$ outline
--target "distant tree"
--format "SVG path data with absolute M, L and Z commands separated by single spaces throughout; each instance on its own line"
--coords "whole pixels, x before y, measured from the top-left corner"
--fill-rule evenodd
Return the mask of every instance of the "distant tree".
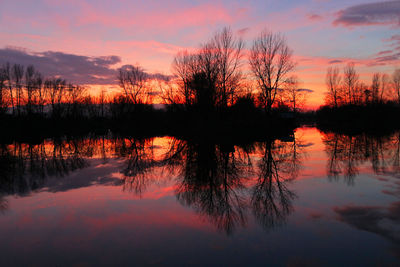
M 100 95 L 99 93 L 98 103 L 100 107 L 100 115 L 103 119 L 105 115 L 105 110 L 106 100 L 107 102 L 106 98 L 107 98 L 105 90 L 103 90 L 105 89 L 101 90 Z
M 381 84 L 380 97 L 380 101 L 383 103 L 385 100 L 385 96 L 388 92 L 388 88 L 390 80 L 389 76 L 387 74 L 383 74 L 381 77 Z
M 9 96 L 9 101 L 11 105 L 12 109 L 12 114 L 15 115 L 15 104 L 14 100 L 13 89 L 11 73 L 11 66 L 9 62 L 6 62 L 3 68 L 7 82 L 8 86 Z
M 182 84 L 178 85 L 177 86 L 176 81 L 162 81 L 158 80 L 157 83 L 158 90 L 161 92 L 160 97 L 163 103 L 163 104 L 170 105 L 174 105 L 185 104 L 186 102 L 183 94 L 178 93 L 176 92 L 182 89 Z
M 381 77 L 380 73 L 374 73 L 372 80 L 371 88 L 372 102 L 376 103 L 379 101 L 380 97 L 381 78 Z
M 45 92 L 43 86 L 43 77 L 40 73 L 36 71 L 34 75 L 33 82 L 34 83 L 33 87 L 34 93 L 33 93 L 35 98 L 34 101 L 35 106 L 36 104 L 37 110 L 38 112 L 43 115 L 44 111 L 44 106 L 46 102 L 46 97 Z
M 24 66 L 23 66 L 19 64 L 14 64 L 12 67 L 11 76 L 15 87 L 16 93 L 16 102 L 17 112 L 19 116 L 21 112 L 22 101 L 23 99 L 23 79 L 22 81 L 24 74 Z
M 359 77 L 357 73 L 356 72 L 354 63 L 349 63 L 344 69 L 344 75 L 343 84 L 346 91 L 347 99 L 346 98 L 348 104 L 357 104 L 357 100 L 358 100 L 360 96 L 360 92 L 358 92 L 357 88 L 357 84 Z
M 0 67 L 0 113 L 3 113 L 6 107 L 7 107 L 6 98 L 6 92 L 7 88 L 6 84 L 7 80 L 7 76 L 4 67 Z
M 340 72 L 339 68 L 335 67 L 329 67 L 327 71 L 326 78 L 326 85 L 328 90 L 326 100 L 326 104 L 331 105 L 336 108 L 340 105 L 338 104 L 342 101 L 343 95 L 342 97 L 342 92 Z
M 66 88 L 67 88 L 65 80 L 58 78 L 55 78 L 51 79 L 47 79 L 45 82 L 45 88 L 49 97 L 49 101 L 51 105 L 52 111 L 52 116 L 54 117 L 58 117 L 62 115 L 62 105 L 66 92 Z
M 400 104 L 400 69 L 396 69 L 393 74 L 392 76 L 392 80 L 393 86 L 394 94 L 396 97 L 396 101 L 397 99 L 398 104 Z
M 371 91 L 367 85 L 363 82 L 359 82 L 357 86 L 359 87 L 359 91 L 362 92 L 362 96 L 361 101 L 366 104 L 370 103 L 371 101 Z
M 287 74 L 294 69 L 295 65 L 292 58 L 292 52 L 289 48 L 283 35 L 265 30 L 264 29 L 254 41 L 250 51 L 249 61 L 252 73 L 256 80 L 261 91 L 261 99 L 267 113 L 270 113 L 276 97 L 278 90 L 285 82 Z
M 28 114 L 30 114 L 33 112 L 32 107 L 33 109 L 34 99 L 34 94 L 36 85 L 35 80 L 35 70 L 34 66 L 30 65 L 26 68 L 25 75 L 25 83 L 27 95 L 26 108 Z
M 285 101 L 294 113 L 295 113 L 301 108 L 303 108 L 306 102 L 306 99 L 308 92 L 307 90 L 299 88 L 299 81 L 297 77 L 295 76 L 291 76 L 293 77 L 288 78 L 284 89 L 284 97 Z
M 149 77 L 148 76 L 141 67 L 137 66 L 126 66 L 119 69 L 118 79 L 120 87 L 122 88 L 124 93 L 126 97 L 131 103 L 136 104 L 141 104 L 148 103 L 148 99 L 151 97 L 151 93 L 150 88 L 146 87 L 146 83 Z
M 68 114 L 74 117 L 81 116 L 80 111 L 83 108 L 80 108 L 82 105 L 86 95 L 86 88 L 82 86 L 76 85 L 69 83 L 66 87 L 66 101 L 68 104 Z

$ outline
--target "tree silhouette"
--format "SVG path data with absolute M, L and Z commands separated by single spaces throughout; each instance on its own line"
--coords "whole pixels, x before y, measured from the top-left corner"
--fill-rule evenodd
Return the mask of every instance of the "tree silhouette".
M 344 101 L 343 94 L 341 84 L 341 77 L 339 76 L 340 72 L 338 68 L 329 67 L 327 71 L 326 78 L 326 83 L 328 90 L 327 94 L 326 103 L 329 105 L 331 105 L 336 108 L 338 107 L 340 102 Z
M 192 53 L 185 51 L 180 51 L 175 57 L 172 66 L 173 72 L 178 78 L 178 89 L 176 92 L 177 96 L 171 96 L 170 91 L 165 92 L 167 95 L 163 98 L 169 101 L 181 101 L 188 107 L 193 105 L 204 111 L 209 111 L 216 108 L 226 108 L 228 104 L 232 105 L 236 99 L 242 77 L 241 69 L 242 63 L 243 45 L 243 41 L 235 36 L 232 32 L 230 28 L 224 28 L 215 34 L 209 41 L 204 44 L 196 51 Z
M 287 74 L 293 70 L 295 65 L 292 58 L 292 52 L 289 48 L 283 35 L 265 30 L 264 29 L 254 41 L 250 51 L 249 61 L 252 73 L 257 82 L 260 89 L 260 98 L 268 114 L 270 113 L 273 105 L 279 88 L 285 83 Z

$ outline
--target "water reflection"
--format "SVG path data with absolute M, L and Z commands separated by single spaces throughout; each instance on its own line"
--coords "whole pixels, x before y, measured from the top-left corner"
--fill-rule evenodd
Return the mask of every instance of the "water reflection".
M 365 134 L 354 136 L 350 136 L 334 133 L 325 133 L 322 137 L 328 157 L 327 168 L 327 174 L 330 179 L 337 181 L 342 174 L 347 184 L 354 185 L 354 178 L 358 175 L 360 166 L 364 163 L 369 162 L 374 173 L 377 174 L 385 174 L 399 177 L 400 169 L 400 133 L 386 136 L 373 136 Z
M 83 140 L 72 140 L 58 140 L 46 141 L 40 144 L 22 144 L 16 142 L 10 145 L 0 145 L 0 191 L 4 194 L 16 194 L 22 196 L 28 194 L 32 191 L 43 187 L 46 181 L 46 177 L 63 177 L 78 169 L 82 169 L 88 166 L 87 162 L 84 157 L 92 157 L 92 151 L 87 143 L 91 139 Z
M 33 191 L 46 190 L 53 192 L 65 190 L 70 186 L 74 188 L 90 186 L 94 184 L 107 184 L 121 186 L 122 190 L 141 197 L 152 186 L 157 185 L 161 181 L 172 181 L 176 198 L 181 205 L 189 207 L 205 220 L 210 222 L 221 231 L 230 234 L 236 229 L 247 225 L 250 213 L 265 230 L 284 224 L 288 216 L 293 210 L 293 203 L 297 194 L 290 189 L 290 183 L 301 174 L 307 147 L 298 135 L 281 140 L 273 139 L 239 145 L 215 143 L 208 141 L 194 141 L 171 138 L 139 138 L 115 136 L 111 134 L 101 136 L 91 135 L 86 137 L 50 139 L 38 144 L 14 143 L 0 145 L 0 213 L 4 213 L 9 207 L 6 195 L 26 196 Z M 400 134 L 374 137 L 369 135 L 349 136 L 333 133 L 323 133 L 322 138 L 327 156 L 327 175 L 330 180 L 338 180 L 342 174 L 348 185 L 353 185 L 356 177 L 364 163 L 369 163 L 374 173 L 399 177 L 400 163 Z M 113 173 L 119 173 L 118 178 L 109 176 L 89 178 L 79 177 L 79 181 L 76 185 L 49 186 L 49 178 L 62 180 L 61 178 L 88 167 L 92 164 L 105 165 L 110 163 Z
M 276 143 L 276 141 L 268 141 L 260 144 L 260 150 L 263 151 L 263 156 L 259 163 L 257 183 L 252 187 L 252 196 L 251 201 L 253 213 L 260 223 L 266 228 L 270 228 L 276 225 L 284 222 L 287 216 L 292 210 L 292 201 L 296 195 L 288 189 L 288 183 L 298 175 L 301 164 L 301 158 L 298 146 L 295 140 L 291 143 Z
M 289 188 L 288 183 L 297 177 L 301 168 L 301 148 L 298 141 L 293 138 L 283 141 L 270 139 L 265 141 L 242 145 L 218 144 L 207 141 L 188 141 L 171 138 L 166 139 L 165 148 L 161 153 L 155 143 L 155 138 L 138 138 L 110 136 L 89 136 L 85 138 L 69 138 L 46 140 L 39 144 L 14 143 L 0 146 L 0 192 L 4 195 L 27 195 L 34 191 L 45 188 L 49 191 L 56 190 L 48 187 L 48 178 L 61 178 L 89 166 L 92 159 L 101 159 L 95 164 L 107 164 L 111 158 L 119 160 L 118 171 L 121 175 L 117 183 L 109 177 L 102 177 L 97 183 L 111 183 L 115 185 L 122 185 L 123 190 L 141 196 L 150 186 L 159 181 L 161 176 L 165 179 L 173 179 L 175 195 L 180 204 L 191 208 L 203 218 L 211 222 L 216 228 L 229 234 L 239 227 L 246 226 L 247 216 L 252 212 L 260 224 L 267 229 L 283 223 L 292 210 L 292 201 L 296 195 Z M 7 210 L 7 201 L 1 197 L 1 210 Z M 93 184 L 92 180 L 79 182 L 79 186 L 89 186 Z
M 178 173 L 175 192 L 178 201 L 182 204 L 191 207 L 199 214 L 209 219 L 217 228 L 226 232 L 230 233 L 239 225 L 243 226 L 247 223 L 244 212 L 247 206 L 246 199 L 245 184 L 247 180 L 245 169 L 251 165 L 247 150 L 240 147 L 236 147 L 238 153 L 235 153 L 235 147 L 226 145 L 218 145 L 206 142 L 196 143 L 176 141 L 172 143 L 171 147 L 168 153 L 168 160 L 172 160 L 172 164 L 168 164 L 173 173 Z
M 365 167 L 369 168 L 383 182 L 387 182 L 386 189 L 381 193 L 395 197 L 397 201 L 381 205 L 349 204 L 334 207 L 333 210 L 336 214 L 338 219 L 356 229 L 373 233 L 391 241 L 396 244 L 400 244 L 400 233 L 398 225 L 400 224 L 400 181 L 391 182 L 386 176 L 395 178 L 400 178 L 400 170 L 399 166 L 400 154 L 400 133 L 396 133 L 391 135 L 377 136 L 373 136 L 366 134 L 354 136 L 349 136 L 333 133 L 324 133 L 322 138 L 328 158 L 327 163 L 327 170 L 328 178 L 337 181 L 342 174 L 348 185 L 355 185 L 355 179 L 360 172 L 361 168 Z M 397 257 L 400 257 L 400 250 L 398 246 L 390 248 Z
M 104 256 L 111 263 L 117 258 L 123 260 L 132 259 L 132 250 L 136 260 L 150 251 L 165 253 L 164 258 L 179 259 L 178 255 L 190 255 L 190 251 L 200 251 L 214 256 L 213 260 L 236 251 L 243 261 L 251 264 L 250 258 L 256 255 L 257 262 L 281 263 L 284 267 L 292 260 L 302 259 L 313 253 L 320 255 L 321 265 L 328 265 L 325 258 L 337 265 L 354 258 L 351 248 L 357 246 L 363 255 L 357 258 L 355 263 L 364 263 L 370 260 L 400 255 L 399 211 L 400 195 L 399 165 L 400 133 L 383 136 L 360 135 L 348 136 L 332 133 L 320 133 L 315 129 L 302 129 L 293 136 L 279 139 L 272 138 L 239 144 L 171 138 L 141 138 L 109 134 L 70 138 L 48 139 L 40 143 L 13 143 L 0 145 L 0 214 L 2 235 L 14 245 L 0 248 L 14 260 L 18 245 L 36 241 L 43 246 L 30 246 L 34 258 L 47 259 L 42 253 L 53 249 L 81 255 L 82 249 L 95 258 L 104 253 L 104 244 L 108 244 L 108 254 Z M 345 179 L 347 184 L 329 182 Z M 168 254 L 164 248 L 169 246 L 174 254 Z M 345 256 L 338 259 L 336 251 Z M 153 253 L 149 253 L 148 259 L 153 260 Z M 189 260 L 200 260 L 193 255 Z

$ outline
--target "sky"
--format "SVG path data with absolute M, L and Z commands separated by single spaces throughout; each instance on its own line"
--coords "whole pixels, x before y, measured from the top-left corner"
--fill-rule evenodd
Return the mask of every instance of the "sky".
M 149 0 L 145 1 L 131 0 L 0 0 L 0 63 L 7 61 L 26 65 L 33 64 L 44 74 L 52 76 L 59 75 L 74 83 L 92 85 L 98 88 L 110 88 L 116 90 L 116 70 L 126 64 L 139 64 L 149 73 L 171 75 L 171 61 L 179 50 L 195 48 L 206 41 L 217 31 L 224 27 L 228 26 L 246 41 L 246 48 L 250 48 L 252 41 L 262 29 L 267 29 L 284 34 L 297 62 L 294 73 L 300 78 L 302 87 L 313 90 L 308 101 L 309 107 L 314 108 L 322 104 L 325 90 L 325 75 L 327 67 L 332 66 L 342 67 L 349 62 L 354 62 L 362 79 L 369 83 L 373 72 L 384 72 L 390 74 L 400 66 L 400 1 L 320 0 L 206 0 L 200 1 L 190 0 Z

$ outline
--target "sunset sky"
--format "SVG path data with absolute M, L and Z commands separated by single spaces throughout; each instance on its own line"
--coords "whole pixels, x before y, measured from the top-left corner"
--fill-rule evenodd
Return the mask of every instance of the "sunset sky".
M 116 69 L 125 64 L 139 64 L 149 73 L 171 74 L 171 61 L 178 50 L 188 48 L 193 48 L 205 41 L 216 31 L 225 26 L 229 26 L 244 38 L 249 49 L 252 39 L 264 28 L 286 34 L 289 46 L 293 49 L 297 65 L 295 72 L 302 82 L 302 87 L 314 90 L 309 102 L 309 107 L 316 107 L 323 103 L 325 72 L 329 65 L 343 66 L 346 62 L 355 62 L 362 79 L 369 83 L 373 72 L 385 72 L 391 74 L 396 67 L 400 67 L 400 1 L 320 0 L 303 0 L 291 1 L 287 0 L 219 1 L 189 1 L 177 0 L 171 1 L 81 0 L 58 1 L 54 0 L 0 0 L 0 63 L 7 61 L 26 65 L 33 64 L 45 75 L 60 75 L 73 83 L 102 85 L 106 88 L 116 88 L 115 77 Z

